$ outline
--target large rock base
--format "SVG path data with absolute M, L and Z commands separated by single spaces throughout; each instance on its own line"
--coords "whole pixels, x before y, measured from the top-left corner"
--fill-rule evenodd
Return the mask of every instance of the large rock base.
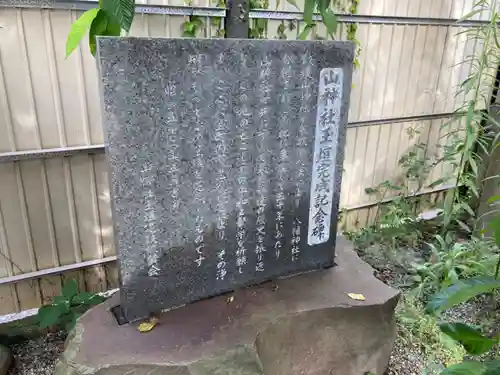
M 118 326 L 109 309 L 120 302 L 115 298 L 88 311 L 79 321 L 68 339 L 66 351 L 56 369 L 56 375 L 303 375 L 363 375 L 371 372 L 380 375 L 386 371 L 396 331 L 393 316 L 399 293 L 373 277 L 373 270 L 356 255 L 349 243 L 339 237 L 337 244 L 337 266 L 331 269 L 306 274 L 239 290 L 231 294 L 197 302 L 162 314 L 158 325 L 149 333 L 139 333 L 136 324 Z M 346 293 L 364 294 L 365 301 L 352 300 Z

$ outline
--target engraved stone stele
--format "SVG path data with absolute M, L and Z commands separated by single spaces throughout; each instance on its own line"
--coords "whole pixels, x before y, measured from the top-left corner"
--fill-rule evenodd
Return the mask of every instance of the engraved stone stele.
M 197 300 L 280 277 L 333 266 L 343 155 L 354 51 L 352 43 L 328 41 L 214 40 L 143 38 L 99 38 L 98 53 L 104 105 L 104 119 L 107 137 L 107 153 L 111 174 L 111 197 L 121 279 L 121 303 L 129 320 L 136 320 L 163 309 L 177 307 Z
M 362 375 L 370 373 L 381 375 L 386 371 L 395 335 L 394 311 L 398 298 L 398 292 L 384 284 L 373 276 L 373 269 L 360 259 L 346 240 L 340 237 L 337 242 L 337 267 L 279 280 L 241 289 L 231 294 L 231 298 L 220 296 L 193 303 L 161 314 L 157 326 L 146 334 L 138 332 L 135 323 L 118 327 L 114 318 L 108 310 L 118 302 L 119 298 L 113 298 L 82 315 L 68 339 L 65 353 L 56 367 L 55 375 L 281 375 Z M 347 293 L 362 293 L 366 301 L 357 301 L 349 298 Z

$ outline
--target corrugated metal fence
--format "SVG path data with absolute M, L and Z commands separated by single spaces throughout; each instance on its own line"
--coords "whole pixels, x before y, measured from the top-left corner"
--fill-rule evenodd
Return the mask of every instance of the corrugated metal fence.
M 6 6 L 5 0 L 0 8 L 0 165 L 0 313 L 8 313 L 38 306 L 60 292 L 61 276 L 54 273 L 64 271 L 63 277 L 75 278 L 88 290 L 101 291 L 117 286 L 117 282 L 105 158 L 102 152 L 104 140 L 101 120 L 96 63 L 84 47 L 79 49 L 68 58 L 64 58 L 65 40 L 71 24 L 83 10 L 95 5 L 87 2 L 68 1 L 49 4 L 45 1 L 46 8 L 22 4 L 21 0 Z M 438 158 L 441 149 L 436 146 L 443 134 L 440 126 L 464 98 L 454 96 L 457 84 L 467 76 L 470 66 L 455 65 L 482 47 L 456 34 L 466 27 L 474 27 L 474 23 L 455 25 L 455 19 L 471 10 L 472 0 L 363 0 L 360 5 L 359 16 L 343 16 L 338 38 L 344 38 L 346 22 L 359 22 L 357 35 L 362 47 L 360 66 L 354 76 L 341 204 L 348 212 L 344 224 L 350 227 L 364 225 L 370 218 L 370 206 L 374 200 L 363 190 L 384 180 L 397 178 L 401 172 L 397 164 L 399 157 L 417 142 L 429 143 L 428 153 Z M 193 14 L 205 21 L 199 37 L 215 37 L 218 31 L 211 20 L 225 15 L 225 11 L 207 2 L 195 0 L 186 8 L 182 0 L 144 3 L 138 7 L 131 34 L 139 36 L 181 36 L 183 23 Z M 288 39 L 295 39 L 301 27 L 301 13 L 282 0 L 277 10 L 252 10 L 249 17 L 268 19 L 267 38 L 278 38 L 278 26 L 283 22 Z M 428 180 L 435 180 L 444 173 L 440 167 Z M 420 129 L 417 137 L 410 137 L 411 129 Z M 487 14 L 480 14 L 478 20 L 489 18 Z M 318 33 L 325 34 L 320 26 Z

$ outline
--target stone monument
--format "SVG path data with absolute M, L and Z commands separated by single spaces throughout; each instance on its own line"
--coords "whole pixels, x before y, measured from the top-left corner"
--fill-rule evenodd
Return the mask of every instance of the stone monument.
M 114 298 L 83 315 L 68 341 L 68 347 L 58 368 L 59 373 L 112 375 L 131 374 L 354 375 L 385 372 L 395 332 L 392 317 L 398 294 L 374 278 L 370 267 L 363 263 L 344 239 L 337 237 L 337 217 L 354 48 L 350 43 L 323 41 L 217 40 L 142 38 L 99 38 L 98 49 L 110 170 L 110 187 L 121 280 L 121 298 Z M 158 313 L 159 326 L 147 334 L 140 334 L 132 323 L 119 326 L 111 312 L 120 304 L 129 322 Z M 346 293 L 363 293 L 366 301 L 353 301 Z
M 109 38 L 100 40 L 99 49 L 107 138 L 107 150 L 111 171 L 111 197 L 114 208 L 115 233 L 121 272 L 122 305 L 129 320 L 145 317 L 154 312 L 278 277 L 333 266 L 339 194 L 348 103 L 351 84 L 353 47 L 350 43 L 281 41 Z

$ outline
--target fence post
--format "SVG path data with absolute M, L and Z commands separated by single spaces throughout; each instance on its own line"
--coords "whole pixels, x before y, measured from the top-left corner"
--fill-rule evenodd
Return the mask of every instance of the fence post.
M 249 20 L 249 0 L 228 0 L 227 7 L 227 11 L 225 21 L 225 32 L 226 38 L 238 38 L 243 39 L 248 38 Z

